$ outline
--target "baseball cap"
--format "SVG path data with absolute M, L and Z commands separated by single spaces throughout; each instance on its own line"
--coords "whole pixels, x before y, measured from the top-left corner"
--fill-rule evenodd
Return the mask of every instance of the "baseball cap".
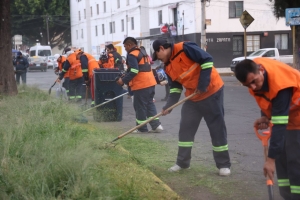
M 159 39 L 157 40 L 155 40 L 152 45 L 154 51 L 152 56 L 152 60 L 154 61 L 158 59 L 157 58 L 156 52 L 159 51 L 161 45 L 162 47 L 163 45 L 168 43 L 167 40 Z

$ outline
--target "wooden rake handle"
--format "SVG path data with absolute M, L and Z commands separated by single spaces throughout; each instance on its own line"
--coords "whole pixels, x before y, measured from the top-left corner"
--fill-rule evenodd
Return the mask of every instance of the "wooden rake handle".
M 163 114 L 161 111 L 160 113 L 159 113 L 152 117 L 147 120 L 141 124 L 140 124 L 137 126 L 127 131 L 120 135 L 111 142 L 111 143 L 116 141 L 121 138 L 127 135 L 137 129 L 145 125 L 151 121 L 155 119 Z M 198 93 L 194 93 L 186 97 L 180 101 L 166 109 L 165 111 L 169 111 L 181 104 L 188 100 L 197 94 Z

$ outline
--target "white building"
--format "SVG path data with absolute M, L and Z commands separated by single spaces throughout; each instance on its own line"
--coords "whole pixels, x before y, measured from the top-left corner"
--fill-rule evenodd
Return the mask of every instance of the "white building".
M 71 23 L 72 45 L 77 47 L 81 47 L 87 52 L 94 54 L 99 54 L 104 48 L 106 43 L 114 43 L 118 47 L 118 51 L 122 51 L 121 55 L 126 55 L 122 42 L 126 36 L 130 36 L 135 37 L 141 40 L 146 49 L 150 50 L 150 40 L 162 37 L 172 41 L 193 41 L 200 45 L 201 37 L 201 0 L 187 0 L 183 1 L 177 0 L 70 0 L 71 14 Z M 243 11 L 246 9 L 255 20 L 252 23 L 247 29 L 247 52 L 248 54 L 260 48 L 273 47 L 279 48 L 281 54 L 292 54 L 292 40 L 290 27 L 286 26 L 284 18 L 277 20 L 272 13 L 272 3 L 268 0 L 250 0 L 244 1 L 212 0 L 206 2 L 206 22 L 207 51 L 214 56 L 215 67 L 228 67 L 233 57 L 243 56 L 244 49 L 244 29 L 241 24 L 239 19 Z M 171 39 L 170 34 L 161 34 L 161 26 L 166 23 L 169 24 L 173 23 L 177 29 L 177 36 Z

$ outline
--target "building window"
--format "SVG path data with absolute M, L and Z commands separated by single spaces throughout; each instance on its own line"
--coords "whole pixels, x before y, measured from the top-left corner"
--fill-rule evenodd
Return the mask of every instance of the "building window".
M 117 8 L 120 8 L 120 0 L 117 0 Z
M 78 11 L 79 19 L 80 22 L 81 18 L 80 11 Z
M 105 27 L 103 23 L 102 26 L 102 35 L 105 35 Z
M 126 5 L 130 5 L 130 0 L 126 0 Z
M 81 29 L 81 38 L 84 38 L 83 33 L 83 29 Z
M 131 30 L 134 30 L 134 17 L 131 17 Z
M 282 50 L 287 50 L 288 48 L 288 34 L 275 34 L 275 47 Z
M 121 32 L 124 32 L 124 19 L 122 19 L 121 22 Z
M 106 10 L 106 1 L 104 1 L 103 4 L 103 11 L 105 14 Z
M 140 2 L 140 0 L 137 0 L 137 2 Z
M 76 39 L 78 39 L 78 30 L 76 30 Z
M 158 25 L 161 25 L 163 20 L 162 19 L 162 10 L 159 10 L 158 13 Z
M 90 8 L 90 12 L 91 12 L 90 16 L 92 17 L 93 15 L 93 11 L 91 6 Z
M 99 4 L 97 4 L 97 15 L 99 15 Z
M 241 14 L 242 16 L 243 10 L 243 1 L 229 1 L 229 18 L 240 18 Z
M 233 40 L 232 38 L 233 44 L 233 56 L 238 56 L 243 55 L 243 36 L 233 36 Z
M 247 35 L 247 52 L 253 52 L 259 49 L 260 49 L 260 35 Z
M 115 22 L 113 21 L 114 22 L 110 22 L 110 33 L 115 33 Z
M 98 30 L 96 25 L 95 28 L 95 36 L 98 36 Z
M 101 52 L 100 50 L 101 50 L 100 46 L 96 46 L 97 50 L 97 53 L 98 55 L 102 53 Z M 99 59 L 98 57 L 97 59 Z
M 84 19 L 86 19 L 86 9 L 84 9 Z

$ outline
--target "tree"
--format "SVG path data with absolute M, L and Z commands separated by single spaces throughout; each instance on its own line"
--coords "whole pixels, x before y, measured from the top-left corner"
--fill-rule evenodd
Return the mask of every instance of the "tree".
M 285 9 L 288 8 L 300 8 L 300 1 L 298 0 L 276 0 L 274 1 L 273 12 L 276 18 L 285 17 Z M 294 55 L 296 55 L 296 66 L 294 66 L 295 68 L 300 69 L 300 30 L 300 26 L 295 26 L 296 31 L 295 38 L 295 49 L 293 49 Z
M 43 0 L 37 1 L 11 0 L 12 26 L 12 35 L 19 34 L 27 37 L 30 44 L 36 43 L 37 38 L 43 45 L 47 45 L 47 22 L 48 20 L 49 34 L 49 40 L 52 48 L 56 46 L 60 46 L 64 43 L 68 45 L 71 43 L 70 16 L 70 10 L 69 1 L 61 0 Z
M 4 94 L 5 95 L 15 95 L 19 92 L 17 92 L 17 87 L 16 82 L 14 76 L 14 70 L 12 62 L 12 52 L 11 33 L 10 12 L 10 0 L 1 0 L 0 3 L 0 53 L 1 57 L 0 62 L 0 95 Z

